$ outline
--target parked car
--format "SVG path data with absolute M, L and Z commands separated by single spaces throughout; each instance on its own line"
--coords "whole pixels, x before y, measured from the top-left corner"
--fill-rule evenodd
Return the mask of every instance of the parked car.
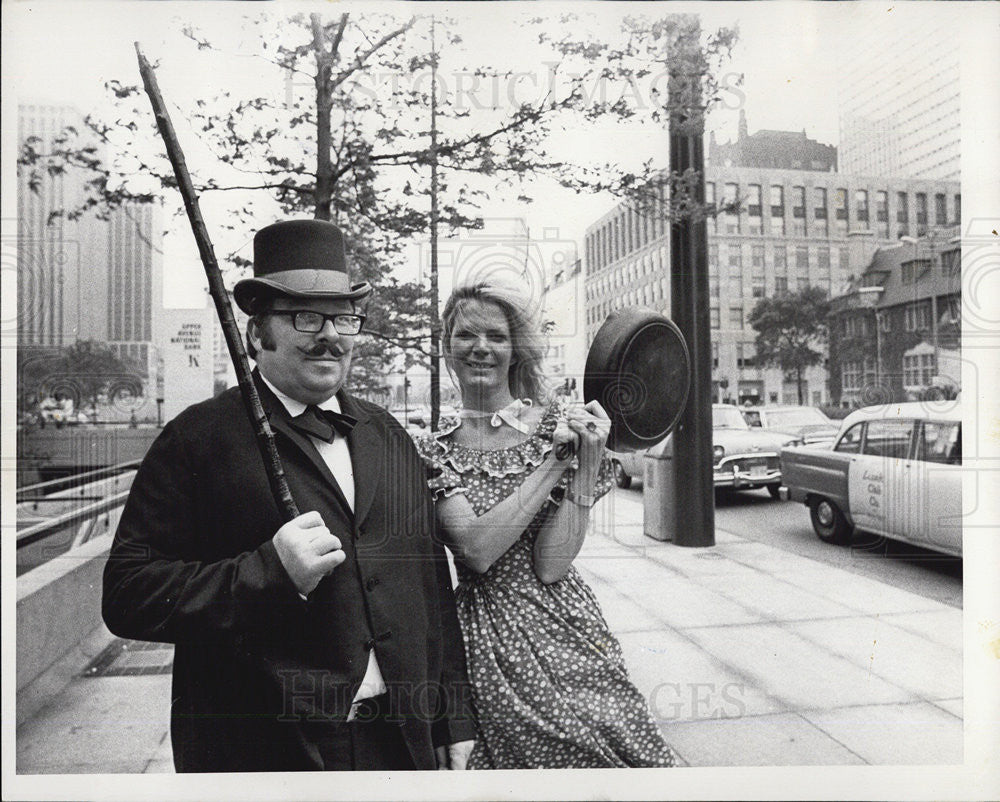
M 750 428 L 737 408 L 731 405 L 717 404 L 712 407 L 713 429 L 713 475 L 715 488 L 752 489 L 766 487 L 773 498 L 778 499 L 782 478 L 779 452 L 784 445 L 801 444 L 801 439 L 784 434 L 767 432 Z M 640 453 L 611 453 L 617 486 L 624 488 L 630 487 L 633 477 L 643 477 L 645 455 L 658 456 L 672 452 L 671 436 L 662 443 Z
M 815 447 L 828 447 L 832 445 L 839 431 L 838 424 L 830 420 L 820 409 L 814 407 L 777 405 L 775 406 L 745 407 L 740 410 L 749 426 L 794 436 L 802 440 L 803 444 Z
M 961 446 L 961 416 L 958 402 L 940 403 L 915 402 L 864 408 L 846 417 L 832 449 L 786 448 L 780 453 L 789 498 L 808 505 L 813 528 L 821 541 L 849 545 L 856 529 L 958 556 L 962 555 Z

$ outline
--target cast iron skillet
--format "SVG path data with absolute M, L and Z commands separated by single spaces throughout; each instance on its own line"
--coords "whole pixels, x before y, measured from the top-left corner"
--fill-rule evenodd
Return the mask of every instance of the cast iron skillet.
M 688 348 L 678 327 L 664 315 L 649 308 L 638 307 L 612 312 L 600 327 L 588 352 L 583 383 L 584 402 L 598 400 L 613 422 L 606 447 L 614 451 L 637 451 L 653 446 L 665 439 L 675 426 L 687 400 L 690 382 L 690 358 Z

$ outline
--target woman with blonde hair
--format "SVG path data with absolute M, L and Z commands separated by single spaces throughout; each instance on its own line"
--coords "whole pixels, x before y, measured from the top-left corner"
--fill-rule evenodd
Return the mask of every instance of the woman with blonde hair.
M 620 647 L 607 626 L 594 595 L 572 564 L 582 545 L 594 501 L 609 491 L 614 480 L 604 451 L 611 420 L 596 401 L 574 409 L 548 391 L 542 368 L 545 344 L 537 318 L 526 296 L 518 289 L 484 281 L 456 288 L 444 308 L 442 345 L 447 364 L 460 389 L 463 407 L 457 418 L 417 442 L 435 495 L 439 532 L 455 556 L 459 579 L 457 597 L 479 734 L 468 768 L 571 768 L 675 765 L 674 754 L 664 741 L 644 699 L 629 680 Z

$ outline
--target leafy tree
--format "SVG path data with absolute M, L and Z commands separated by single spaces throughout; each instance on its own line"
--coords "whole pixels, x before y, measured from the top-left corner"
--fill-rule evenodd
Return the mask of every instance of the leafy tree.
M 110 399 L 125 393 L 134 397 L 143 394 L 143 383 L 137 369 L 129 360 L 119 358 L 111 348 L 103 343 L 90 340 L 79 340 L 61 350 L 18 349 L 18 362 L 19 412 L 33 412 L 44 398 L 70 398 L 77 410 L 86 405 L 97 407 L 100 396 L 105 395 Z
M 280 23 L 265 14 L 249 19 L 246 34 L 255 41 L 241 53 L 273 64 L 277 76 L 288 76 L 286 98 L 263 92 L 256 97 L 170 98 L 215 161 L 200 172 L 189 157 L 195 188 L 203 195 L 225 193 L 234 200 L 221 228 L 245 232 L 275 203 L 285 216 L 308 214 L 335 221 L 346 230 L 349 254 L 359 278 L 375 285 L 377 300 L 369 306 L 369 341 L 359 343 L 353 381 L 376 391 L 382 385 L 398 346 L 425 360 L 432 355 L 426 321 L 436 321 L 436 302 L 422 285 L 391 280 L 404 243 L 431 230 L 430 165 L 438 166 L 434 222 L 449 230 L 482 227 L 477 204 L 506 186 L 522 201 L 530 200 L 524 183 L 542 173 L 577 191 L 613 193 L 661 217 L 670 213 L 664 202 L 669 185 L 692 186 L 698 177 L 665 175 L 651 160 L 632 172 L 607 163 L 578 164 L 550 151 L 549 133 L 557 125 L 587 126 L 595 120 L 663 124 L 668 114 L 666 92 L 654 101 L 631 90 L 656 71 L 670 67 L 705 75 L 707 106 L 719 95 L 712 68 L 728 55 L 736 35 L 727 29 L 711 37 L 697 59 L 671 62 L 671 43 L 691 27 L 691 18 L 674 15 L 657 20 L 626 18 L 616 44 L 576 36 L 550 37 L 543 30 L 578 30 L 573 14 L 529 23 L 547 23 L 537 39 L 553 52 L 548 90 L 533 100 L 472 112 L 448 96 L 437 97 L 437 125 L 431 137 L 429 69 L 449 58 L 449 70 L 483 83 L 516 80 L 516 76 L 478 63 L 469 69 L 455 63 L 461 42 L 452 20 L 366 12 L 357 16 L 295 15 Z M 155 137 L 152 119 L 139 85 L 113 80 L 106 85 L 119 107 L 114 121 L 86 118 L 87 134 L 100 140 L 99 148 L 69 130 L 44 153 L 36 140 L 23 143 L 18 166 L 30 172 L 29 184 L 42 172 L 76 167 L 91 171 L 90 192 L 81 208 L 56 211 L 71 217 L 87 210 L 101 215 L 129 200 L 147 200 L 165 193 L 176 206 L 175 180 Z M 181 32 L 199 53 L 221 52 L 219 47 L 190 25 Z M 248 260 L 234 253 L 221 257 L 234 272 L 246 269 Z M 114 154 L 110 161 L 101 157 L 102 148 Z
M 761 365 L 778 367 L 785 372 L 795 372 L 799 404 L 805 404 L 802 376 L 804 369 L 821 363 L 825 357 L 827 334 L 826 318 L 829 311 L 829 301 L 823 288 L 810 286 L 793 293 L 785 293 L 758 301 L 748 319 L 751 326 L 757 333 L 756 340 L 757 358 Z

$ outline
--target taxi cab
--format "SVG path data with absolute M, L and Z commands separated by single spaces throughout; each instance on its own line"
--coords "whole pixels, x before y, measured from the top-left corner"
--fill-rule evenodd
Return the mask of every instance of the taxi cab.
M 962 555 L 962 439 L 960 402 L 956 401 L 925 401 L 867 407 L 851 413 L 843 422 L 832 449 L 784 448 L 781 452 L 783 477 L 789 499 L 807 504 L 815 534 L 826 543 L 850 544 L 855 528 L 956 556 Z

